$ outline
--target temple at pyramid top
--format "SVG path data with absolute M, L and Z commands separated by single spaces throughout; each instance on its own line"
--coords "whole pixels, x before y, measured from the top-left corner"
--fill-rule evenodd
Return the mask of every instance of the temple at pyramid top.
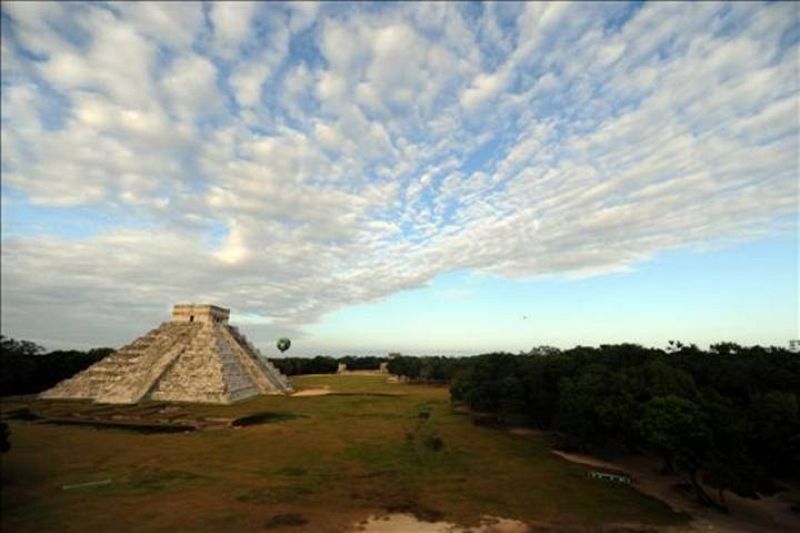
M 227 324 L 230 313 L 229 309 L 211 305 L 183 304 L 177 304 L 173 306 L 172 317 L 173 322 L 201 322 L 210 323 L 208 322 Z
M 100 403 L 135 403 L 147 400 L 218 403 L 230 403 L 261 394 L 287 394 L 294 391 L 288 380 L 247 339 L 237 328 L 228 324 L 230 310 L 213 305 L 180 304 L 173 307 L 171 320 L 162 324 L 83 371 L 42 393 L 39 397 L 51 399 L 90 399 Z

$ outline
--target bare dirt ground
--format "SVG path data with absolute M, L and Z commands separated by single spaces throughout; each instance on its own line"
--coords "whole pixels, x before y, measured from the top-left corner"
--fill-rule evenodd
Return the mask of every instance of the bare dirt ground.
M 374 516 L 356 525 L 353 530 L 354 532 L 371 533 L 455 533 L 468 531 L 462 527 L 445 521 L 431 522 L 420 521 L 410 514 L 396 513 L 382 516 Z M 479 526 L 467 529 L 471 533 L 525 533 L 532 531 L 530 527 L 521 521 L 487 516 Z
M 317 388 L 312 388 L 300 390 L 296 392 L 290 396 L 294 397 L 321 396 L 331 394 L 331 390 L 329 386 L 325 386 Z
M 676 489 L 674 485 L 686 482 L 683 477 L 676 475 L 661 475 L 660 470 L 660 463 L 652 458 L 642 457 L 631 457 L 612 462 L 585 455 L 569 453 L 554 450 L 552 453 L 569 461 L 606 470 L 620 471 L 632 477 L 634 487 L 643 493 L 663 501 L 675 511 L 687 513 L 693 517 L 690 526 L 693 531 L 736 531 L 759 532 L 800 531 L 800 515 L 791 511 L 791 503 L 800 501 L 800 490 L 796 487 L 792 487 L 773 496 L 754 500 L 727 493 L 724 498 L 731 513 L 727 515 L 697 504 L 692 497 L 681 491 Z

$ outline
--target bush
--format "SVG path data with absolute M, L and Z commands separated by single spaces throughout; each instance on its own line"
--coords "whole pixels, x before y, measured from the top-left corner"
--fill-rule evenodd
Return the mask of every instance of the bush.
M 440 451 L 444 446 L 444 442 L 438 435 L 432 434 L 430 435 L 426 435 L 423 441 L 423 445 L 427 448 L 434 451 Z
M 4 453 L 10 450 L 10 430 L 8 426 L 5 422 L 0 422 L 0 453 Z

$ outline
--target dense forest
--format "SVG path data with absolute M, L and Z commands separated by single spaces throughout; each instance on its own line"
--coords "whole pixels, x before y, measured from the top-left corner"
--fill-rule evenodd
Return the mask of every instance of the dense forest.
M 563 448 L 596 453 L 627 453 L 652 452 L 662 456 L 665 471 L 684 472 L 701 502 L 724 510 L 724 491 L 729 490 L 746 498 L 775 492 L 781 479 L 800 479 L 800 416 L 798 408 L 800 389 L 800 355 L 781 348 L 744 347 L 731 343 L 715 344 L 707 351 L 672 341 L 666 350 L 652 349 L 630 344 L 578 347 L 564 351 L 544 346 L 524 355 L 495 353 L 465 358 L 401 358 L 390 361 L 390 370 L 413 380 L 450 380 L 451 400 L 466 404 L 473 412 L 493 414 L 496 420 L 512 420 L 555 432 Z M 703 489 L 704 485 L 720 489 L 714 499 Z
M 270 361 L 285 375 L 289 376 L 305 374 L 327 374 L 336 373 L 338 367 L 338 363 L 336 359 L 332 357 L 319 355 L 312 358 L 294 357 L 271 358 Z
M 46 352 L 44 348 L 30 341 L 19 341 L 0 335 L 0 396 L 38 393 L 49 388 L 100 360 L 116 350 L 112 348 L 95 348 L 87 351 L 67 350 Z
M 300 357 L 293 357 L 271 358 L 270 361 L 284 374 L 288 376 L 306 374 L 329 374 L 337 372 L 339 364 L 345 364 L 347 370 L 378 370 L 381 363 L 386 361 L 387 357 L 367 356 L 356 356 L 350 355 L 337 358 L 319 355 L 312 358 Z
M 408 356 L 397 356 L 388 361 L 388 371 L 392 374 L 400 376 L 411 382 L 440 383 L 449 383 L 461 369 L 466 368 L 469 364 L 470 357 L 426 356 L 422 357 Z

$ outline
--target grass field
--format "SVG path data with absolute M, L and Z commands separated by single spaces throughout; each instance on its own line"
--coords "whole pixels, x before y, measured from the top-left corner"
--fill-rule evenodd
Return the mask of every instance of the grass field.
M 387 383 L 384 376 L 303 376 L 292 380 L 298 389 L 328 385 L 332 391 L 350 394 L 300 397 L 260 397 L 231 406 L 183 405 L 194 416 L 233 418 L 254 414 L 275 413 L 258 424 L 243 427 L 169 434 L 142 434 L 120 429 L 101 429 L 10 420 L 12 450 L 2 456 L 2 531 L 235 531 L 252 530 L 345 531 L 368 516 L 388 512 L 409 512 L 424 520 L 445 520 L 467 526 L 476 524 L 484 514 L 561 527 L 574 526 L 589 529 L 612 523 L 670 525 L 683 524 L 687 517 L 672 513 L 666 506 L 627 487 L 589 479 L 585 468 L 552 456 L 545 435 L 521 435 L 473 425 L 468 417 L 451 411 L 447 388 Z M 24 406 L 49 415 L 95 409 L 91 404 L 10 399 L 3 402 L 4 413 Z M 62 485 L 107 480 L 110 484 L 63 490 Z

